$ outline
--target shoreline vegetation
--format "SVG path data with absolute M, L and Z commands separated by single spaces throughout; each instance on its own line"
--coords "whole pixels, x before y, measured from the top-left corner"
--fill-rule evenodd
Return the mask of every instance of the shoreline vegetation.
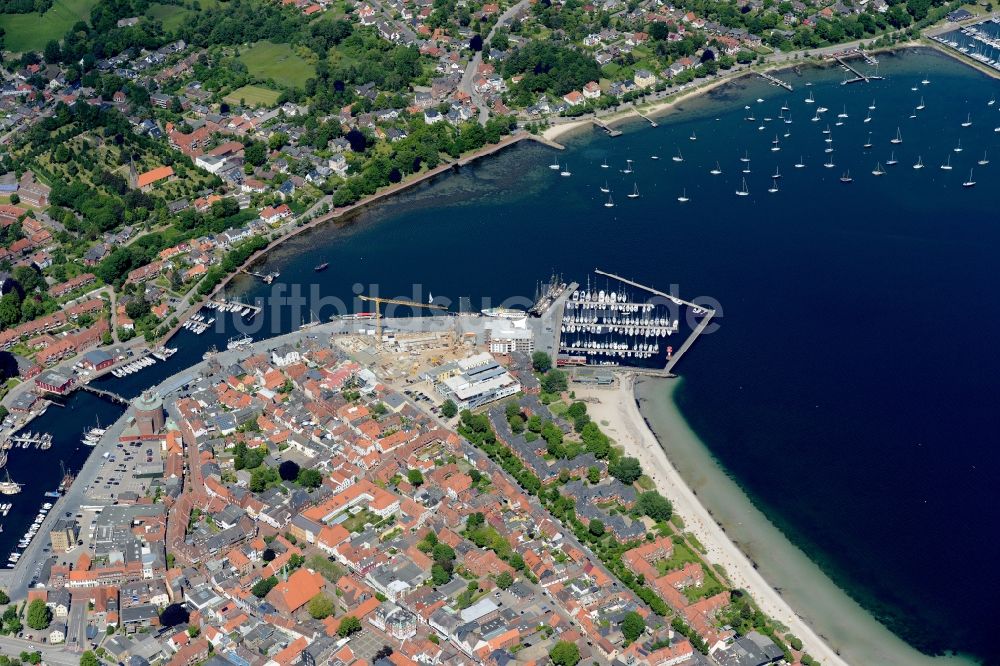
M 670 500 L 688 531 L 703 545 L 708 562 L 721 566 L 733 587 L 747 591 L 761 610 L 802 640 L 806 652 L 823 665 L 880 664 L 887 666 L 956 666 L 971 662 L 961 657 L 933 657 L 924 655 L 895 635 L 843 591 L 763 514 L 711 456 L 710 452 L 688 425 L 673 399 L 680 380 L 653 379 L 626 375 L 612 388 L 595 387 L 575 388 L 577 398 L 586 401 L 589 413 L 627 454 L 638 459 L 661 493 Z

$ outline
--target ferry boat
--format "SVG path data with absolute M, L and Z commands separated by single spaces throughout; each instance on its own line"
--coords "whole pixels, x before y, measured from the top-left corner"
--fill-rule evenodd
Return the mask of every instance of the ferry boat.
M 6 479 L 0 482 L 0 494 L 11 495 L 19 493 L 23 485 L 12 481 L 8 471 L 5 478 Z
M 230 338 L 227 344 L 227 349 L 230 350 L 244 347 L 249 345 L 254 341 L 249 335 L 245 335 L 241 337 Z
M 525 311 L 501 307 L 497 307 L 495 308 L 489 308 L 481 310 L 481 315 L 489 317 L 507 319 L 523 319 L 527 317 L 527 313 Z
M 314 271 L 317 272 L 321 272 L 327 269 L 329 265 L 329 263 L 328 262 L 324 262 L 314 267 Z

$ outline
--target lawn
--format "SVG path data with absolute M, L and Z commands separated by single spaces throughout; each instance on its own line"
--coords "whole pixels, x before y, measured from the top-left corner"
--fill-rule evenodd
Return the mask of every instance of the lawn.
M 196 13 L 181 6 L 155 3 L 150 5 L 146 13 L 147 17 L 160 20 L 165 30 L 169 32 L 174 32 L 186 22 L 190 17 Z M 213 8 L 218 6 L 219 0 L 200 0 L 200 5 L 202 10 Z
M 257 105 L 270 106 L 274 105 L 280 94 L 277 92 L 263 87 L 251 85 L 247 85 L 233 91 L 223 99 L 231 105 L 241 104 L 241 100 L 247 105 L 252 107 Z
M 17 53 L 34 50 L 41 51 L 47 42 L 54 39 L 61 40 L 67 31 L 78 21 L 89 21 L 90 10 L 97 4 L 97 0 L 55 0 L 53 6 L 41 16 L 35 13 L 25 14 L 0 14 L 0 26 L 5 32 L 5 50 Z
M 301 88 L 308 79 L 315 76 L 315 67 L 294 52 L 291 46 L 287 44 L 277 44 L 262 40 L 240 54 L 240 59 L 247 67 L 250 74 L 255 77 L 262 79 L 271 79 L 280 84 Z

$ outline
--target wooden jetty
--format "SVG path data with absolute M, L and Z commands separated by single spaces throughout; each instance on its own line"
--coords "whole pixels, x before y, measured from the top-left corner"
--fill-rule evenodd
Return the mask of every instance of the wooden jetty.
M 614 129 L 609 126 L 601 120 L 596 117 L 592 119 L 593 124 L 606 132 L 609 136 L 613 137 L 617 137 L 622 135 L 622 131 Z
M 768 73 L 764 72 L 757 72 L 758 75 L 774 85 L 784 88 L 789 91 L 793 91 L 792 85 Z
M 129 400 L 118 394 L 104 389 L 97 388 L 88 384 L 81 384 L 79 387 L 80 389 L 107 399 L 124 406 L 129 406 L 130 404 Z
M 655 121 L 648 117 L 637 111 L 637 115 L 641 118 L 645 120 L 650 123 L 651 127 L 655 128 L 659 126 L 658 125 Z

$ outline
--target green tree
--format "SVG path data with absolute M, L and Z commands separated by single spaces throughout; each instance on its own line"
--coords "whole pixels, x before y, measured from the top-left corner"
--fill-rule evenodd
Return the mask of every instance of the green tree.
M 645 515 L 657 521 L 668 520 L 672 514 L 672 505 L 670 501 L 663 497 L 657 491 L 648 491 L 640 494 L 637 503 L 637 508 Z
M 550 651 L 549 656 L 553 663 L 559 666 L 575 666 L 580 660 L 580 655 L 578 647 L 573 642 L 563 641 L 558 641 L 554 647 Z
M 568 389 L 568 378 L 565 372 L 554 369 L 547 372 L 541 379 L 541 389 L 546 393 L 560 393 Z
M 638 459 L 631 457 L 624 457 L 609 465 L 609 473 L 623 483 L 627 485 L 633 484 L 642 474 L 642 469 Z
M 441 414 L 446 418 L 452 418 L 456 416 L 458 412 L 457 406 L 452 400 L 448 399 L 441 406 Z
M 251 590 L 254 595 L 259 598 L 264 598 L 279 582 L 275 576 L 270 576 L 255 583 Z
M 433 584 L 436 586 L 447 584 L 451 579 L 451 575 L 444 567 L 439 564 L 435 563 L 432 567 L 431 571 Z
M 593 485 L 599 483 L 600 479 L 600 468 L 593 466 L 588 468 L 587 474 L 588 482 Z
M 645 629 L 645 622 L 641 615 L 634 611 L 629 611 L 624 617 L 621 625 L 622 633 L 629 643 L 633 642 L 641 636 Z
M 345 638 L 361 630 L 362 628 L 361 622 L 355 616 L 347 615 L 342 618 L 338 628 L 338 635 Z
M 322 475 L 318 470 L 310 468 L 300 470 L 297 476 L 297 483 L 303 487 L 312 488 L 318 488 L 322 483 Z
M 496 579 L 496 586 L 502 590 L 506 590 L 513 584 L 514 580 L 512 575 L 509 571 L 505 571 L 498 575 Z
M 313 597 L 308 604 L 308 611 L 311 617 L 315 619 L 323 619 L 330 616 L 333 612 L 334 606 L 332 599 L 321 593 Z
M 16 325 L 20 320 L 21 316 L 19 295 L 16 291 L 12 291 L 0 297 L 0 327 L 5 329 Z
M 424 482 L 424 478 L 422 472 L 418 469 L 409 469 L 407 472 L 407 479 L 410 484 L 416 487 L 421 486 Z
M 532 364 L 535 371 L 541 374 L 547 373 L 552 367 L 552 361 L 550 356 L 544 352 L 538 351 L 533 353 L 532 358 Z
M 80 658 L 79 666 L 100 666 L 100 662 L 96 656 L 93 652 L 88 650 L 83 653 Z
M 4 605 L 10 602 L 10 598 L 4 590 L 0 590 L 0 605 Z M 3 415 L 6 417 L 6 414 Z
M 38 630 L 46 629 L 51 622 L 52 616 L 51 610 L 47 607 L 45 601 L 39 599 L 35 599 L 29 604 L 27 614 L 27 623 L 30 628 Z
M 598 537 L 602 537 L 605 533 L 605 527 L 603 523 L 600 519 L 594 518 L 589 523 L 588 530 L 593 536 Z

